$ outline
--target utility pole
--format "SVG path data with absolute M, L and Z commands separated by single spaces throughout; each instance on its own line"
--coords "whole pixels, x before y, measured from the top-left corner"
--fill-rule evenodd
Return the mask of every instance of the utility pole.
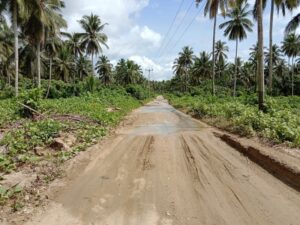
M 146 69 L 146 70 L 148 73 L 148 96 L 150 99 L 150 86 L 151 72 L 153 72 L 153 69 Z

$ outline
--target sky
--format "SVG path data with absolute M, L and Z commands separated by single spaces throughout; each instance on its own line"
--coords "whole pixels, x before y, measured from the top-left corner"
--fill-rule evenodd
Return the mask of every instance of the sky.
M 104 32 L 108 35 L 108 43 L 109 49 L 104 49 L 103 54 L 107 55 L 114 65 L 121 58 L 128 58 L 140 64 L 145 74 L 147 69 L 153 69 L 151 76 L 151 80 L 165 80 L 169 79 L 173 76 L 172 71 L 173 61 L 184 46 L 189 46 L 193 48 L 195 55 L 199 55 L 200 51 L 204 51 L 211 52 L 212 46 L 212 41 L 213 23 L 209 18 L 204 17 L 203 6 L 196 7 L 193 0 L 85 0 L 65 0 L 66 6 L 63 10 L 63 14 L 68 23 L 68 32 L 78 32 L 82 31 L 78 21 L 83 15 L 97 14 L 101 18 L 102 22 L 108 24 L 105 28 Z M 273 42 L 279 45 L 282 41 L 284 34 L 284 29 L 289 20 L 299 12 L 299 8 L 292 13 L 288 12 L 285 17 L 276 14 L 274 18 L 274 23 Z M 240 43 L 238 53 L 241 58 L 245 60 L 249 58 L 249 48 L 256 43 L 257 38 L 256 25 L 254 23 L 253 32 L 248 34 L 248 38 Z M 228 59 L 233 62 L 235 51 L 235 42 L 229 40 L 223 35 L 223 31 L 218 29 L 216 40 L 226 41 L 229 47 Z M 268 47 L 269 13 L 269 6 L 267 6 L 264 15 L 264 45 Z M 218 24 L 222 23 L 226 21 L 222 16 L 218 16 Z M 250 5 L 253 5 L 254 0 L 249 0 Z M 177 11 L 178 15 L 175 21 L 174 20 Z

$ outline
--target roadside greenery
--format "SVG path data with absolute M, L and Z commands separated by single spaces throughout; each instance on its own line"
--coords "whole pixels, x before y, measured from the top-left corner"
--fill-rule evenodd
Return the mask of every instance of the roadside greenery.
M 180 96 L 171 94 L 167 97 L 175 107 L 184 109 L 195 116 L 200 118 L 213 125 L 241 135 L 250 136 L 256 135 L 265 138 L 274 143 L 287 143 L 293 147 L 300 147 L 300 97 L 268 97 L 266 100 L 266 107 L 265 112 L 258 110 L 257 105 L 258 103 L 255 95 L 242 95 L 236 98 L 205 95 L 184 95 Z
M 75 155 L 97 141 L 101 137 L 107 134 L 108 129 L 118 124 L 123 117 L 133 109 L 141 105 L 142 101 L 136 97 L 146 96 L 142 88 L 136 87 L 130 87 L 130 94 L 123 87 L 112 87 L 108 88 L 102 88 L 93 93 L 89 92 L 80 96 L 68 98 L 52 99 L 41 99 L 42 90 L 34 89 L 21 93 L 18 99 L 0 100 L 0 109 L 2 117 L 0 123 L 0 128 L 3 127 L 3 136 L 0 141 L 0 173 L 8 173 L 19 168 L 25 164 L 35 164 L 44 159 L 64 161 Z M 70 150 L 60 149 L 51 149 L 51 144 L 53 144 L 55 139 L 65 133 L 75 136 L 76 141 Z M 22 104 L 29 106 L 38 113 L 33 112 Z

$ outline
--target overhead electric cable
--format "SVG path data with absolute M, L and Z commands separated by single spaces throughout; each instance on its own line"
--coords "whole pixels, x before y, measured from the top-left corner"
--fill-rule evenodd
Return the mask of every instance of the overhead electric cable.
M 178 8 L 174 18 L 173 19 L 170 26 L 169 26 L 168 30 L 165 35 L 163 39 L 162 44 L 158 52 L 160 52 L 162 50 L 162 46 L 164 45 L 166 40 L 174 25 L 178 16 L 180 11 L 181 11 L 183 4 L 185 0 L 182 0 L 181 3 Z
M 171 42 L 178 32 L 180 28 L 183 24 L 185 20 L 185 19 L 189 13 L 192 8 L 192 7 L 195 2 L 196 1 L 192 0 L 190 5 L 189 6 L 188 10 L 186 11 L 183 17 L 183 18 L 180 23 L 177 27 L 175 31 L 171 37 L 171 39 L 170 37 L 167 43 L 163 48 L 163 50 L 160 54 L 159 57 L 161 57 L 166 49 L 167 49 Z

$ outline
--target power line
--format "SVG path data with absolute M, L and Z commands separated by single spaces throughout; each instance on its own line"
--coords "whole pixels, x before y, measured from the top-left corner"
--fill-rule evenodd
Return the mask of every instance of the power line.
M 189 24 L 183 32 L 182 34 L 173 47 L 174 49 L 182 39 L 188 30 L 194 22 L 196 19 L 198 15 L 201 11 L 204 6 L 204 4 L 201 9 L 198 11 L 197 12 L 190 23 Z
M 164 37 L 162 43 L 161 47 L 159 51 L 159 53 L 162 49 L 162 47 L 165 43 L 166 39 L 171 31 L 179 14 L 180 10 L 181 11 L 183 4 L 185 0 L 182 0 L 180 5 L 170 26 L 169 27 L 169 28 Z
M 183 17 L 183 18 L 180 23 L 177 27 L 175 31 L 165 46 L 164 45 L 163 50 L 160 54 L 159 56 L 160 58 L 163 54 L 165 49 L 167 49 L 173 39 L 178 32 L 181 27 L 183 24 L 185 20 L 185 19 L 189 13 L 192 8 L 193 4 L 195 3 L 194 0 L 192 0 L 190 5 L 188 9 L 185 13 Z

